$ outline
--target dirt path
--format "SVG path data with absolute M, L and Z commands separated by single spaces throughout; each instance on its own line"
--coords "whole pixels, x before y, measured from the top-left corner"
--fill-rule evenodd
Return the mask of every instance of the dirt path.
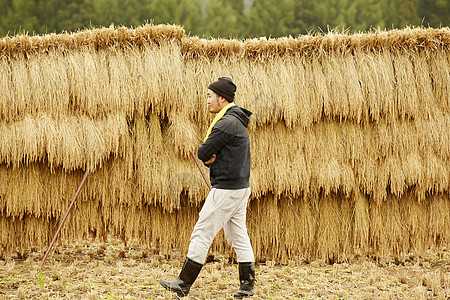
M 173 294 L 162 289 L 158 282 L 160 278 L 175 279 L 185 258 L 174 252 L 169 259 L 144 249 L 127 247 L 117 241 L 106 244 L 97 244 L 79 243 L 56 250 L 46 262 L 42 274 L 38 270 L 42 254 L 32 253 L 25 259 L 10 257 L 0 260 L 0 299 L 176 299 Z M 270 262 L 256 265 L 255 299 L 446 299 L 450 299 L 450 252 L 446 250 L 417 257 L 410 257 L 397 265 L 391 262 L 376 262 L 365 259 L 347 263 L 328 265 L 318 260 L 310 263 L 292 263 L 282 266 Z M 216 257 L 216 261 L 205 264 L 187 299 L 233 299 L 228 295 L 239 287 L 237 265 L 228 263 L 227 257 Z

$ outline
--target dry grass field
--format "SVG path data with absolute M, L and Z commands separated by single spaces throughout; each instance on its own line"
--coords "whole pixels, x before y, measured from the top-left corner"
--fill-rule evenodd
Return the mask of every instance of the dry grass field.
M 162 289 L 158 282 L 160 278 L 172 279 L 177 276 L 184 259 L 180 254 L 175 252 L 168 255 L 161 255 L 154 250 L 127 245 L 115 240 L 111 240 L 106 243 L 91 243 L 85 242 L 57 247 L 46 262 L 40 274 L 39 267 L 42 257 L 41 253 L 33 252 L 22 258 L 13 256 L 0 259 L 0 299 L 175 299 L 175 295 Z M 367 258 L 360 258 L 350 262 L 329 265 L 322 261 L 303 262 L 291 262 L 285 266 L 269 261 L 257 264 L 256 268 L 255 299 L 448 299 L 450 295 L 450 253 L 447 248 L 420 256 L 406 256 L 399 261 L 389 260 L 371 260 Z M 228 257 L 216 255 L 213 260 L 204 266 L 187 299 L 231 299 L 229 294 L 238 288 L 238 280 L 237 265 L 229 262 Z

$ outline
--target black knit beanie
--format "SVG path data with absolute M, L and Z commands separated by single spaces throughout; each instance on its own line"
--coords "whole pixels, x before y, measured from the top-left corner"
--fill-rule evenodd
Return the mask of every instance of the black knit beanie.
M 220 77 L 218 80 L 210 84 L 208 88 L 216 93 L 221 96 L 228 100 L 228 102 L 233 102 L 234 100 L 235 93 L 236 89 L 236 85 L 232 82 L 231 78 L 227 77 Z

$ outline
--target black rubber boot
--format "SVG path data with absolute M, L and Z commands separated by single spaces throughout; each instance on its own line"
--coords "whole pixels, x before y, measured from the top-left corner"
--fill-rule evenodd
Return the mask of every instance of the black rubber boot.
M 240 298 L 249 297 L 254 295 L 254 291 L 255 271 L 254 262 L 249 262 L 245 263 L 239 263 L 239 273 L 240 285 L 240 289 L 232 293 L 231 295 L 236 298 Z
M 161 279 L 160 284 L 166 289 L 171 291 L 176 292 L 179 297 L 183 297 L 188 295 L 190 288 L 196 279 L 203 265 L 193 261 L 187 257 L 179 276 L 176 280 L 172 281 Z

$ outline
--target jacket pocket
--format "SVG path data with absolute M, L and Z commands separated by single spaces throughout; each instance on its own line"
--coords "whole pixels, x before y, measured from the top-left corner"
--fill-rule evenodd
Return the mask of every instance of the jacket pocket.
M 212 165 L 211 163 L 210 174 L 211 176 L 216 179 L 220 177 L 222 175 L 221 171 L 222 169 L 220 165 L 220 162 L 216 160 Z

